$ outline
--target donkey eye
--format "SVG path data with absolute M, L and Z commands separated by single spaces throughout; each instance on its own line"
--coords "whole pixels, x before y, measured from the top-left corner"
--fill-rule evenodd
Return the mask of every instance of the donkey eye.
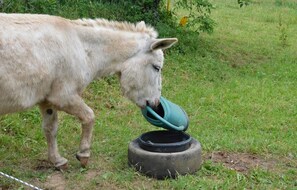
M 158 73 L 161 69 L 161 67 L 156 65 L 153 65 L 153 67 Z

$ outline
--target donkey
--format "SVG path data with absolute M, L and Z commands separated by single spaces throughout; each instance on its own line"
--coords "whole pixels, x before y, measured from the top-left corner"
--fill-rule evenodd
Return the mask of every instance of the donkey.
M 140 107 L 149 106 L 158 106 L 161 93 L 161 72 L 164 58 L 162 50 L 167 49 L 177 42 L 177 38 L 168 38 L 158 39 L 156 30 L 142 22 L 135 24 L 124 22 L 109 21 L 104 19 L 86 19 L 70 20 L 55 16 L 24 14 L 0 14 L 0 115 L 22 111 L 38 104 L 43 119 L 42 126 L 48 144 L 48 159 L 57 169 L 67 169 L 67 160 L 59 154 L 56 138 L 58 125 L 57 111 L 63 111 L 76 117 L 82 122 L 82 132 L 79 150 L 76 156 L 83 168 L 87 165 L 90 154 L 91 139 L 94 122 L 94 113 L 81 97 L 83 91 L 93 80 L 117 73 L 120 79 L 120 84 L 123 95 Z

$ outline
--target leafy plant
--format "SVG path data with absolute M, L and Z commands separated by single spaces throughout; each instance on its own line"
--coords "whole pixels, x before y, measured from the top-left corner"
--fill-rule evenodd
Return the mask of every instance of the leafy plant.
M 237 0 L 238 3 L 240 7 L 241 7 L 249 5 L 251 1 L 249 0 Z
M 41 13 L 45 12 L 49 14 L 53 14 L 55 13 L 57 9 L 58 3 L 56 0 L 46 0 L 48 1 L 40 0 L 36 0 L 32 1 L 25 1 L 26 3 L 25 2 L 27 10 L 28 11 L 34 13 Z
M 194 0 L 190 1 L 184 0 L 180 0 L 178 1 L 177 1 L 173 10 L 174 12 L 178 12 L 182 9 L 186 10 L 188 14 L 181 19 L 180 24 L 183 25 L 187 26 L 190 28 L 194 29 L 197 33 L 203 32 L 212 33 L 214 28 L 215 23 L 213 19 L 210 17 L 211 11 L 215 7 L 207 0 Z M 187 22 L 187 24 L 184 23 Z
M 13 1 L 3 0 L 5 1 L 0 2 L 0 8 L 1 12 L 10 12 L 29 13 L 40 13 L 55 14 L 57 10 L 58 2 L 55 0 L 46 0 L 48 1 L 40 0 L 33 0 L 17 1 Z
M 134 22 L 144 21 L 154 26 L 161 25 L 168 25 L 173 28 L 177 28 L 177 19 L 176 12 L 184 9 L 188 12 L 186 16 L 186 27 L 193 29 L 198 33 L 203 32 L 212 33 L 215 21 L 210 17 L 211 11 L 213 8 L 212 4 L 207 0 L 194 0 L 190 1 L 184 0 L 177 0 L 174 7 L 173 11 L 168 11 L 164 1 L 158 0 L 141 0 L 143 1 L 129 0 L 125 1 L 117 0 L 102 1 L 94 0 L 77 0 L 73 1 L 69 0 L 30 0 L 18 1 L 4 0 L 2 4 L 0 1 L 0 12 L 5 12 L 10 13 L 14 12 L 23 13 L 31 13 L 48 14 L 65 16 L 69 18 L 88 17 L 92 18 L 97 17 L 103 17 L 108 19 L 129 21 Z

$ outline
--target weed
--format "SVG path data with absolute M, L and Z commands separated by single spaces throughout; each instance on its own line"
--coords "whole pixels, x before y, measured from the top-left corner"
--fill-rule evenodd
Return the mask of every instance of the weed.
M 281 47 L 283 47 L 283 48 L 288 46 L 289 45 L 288 40 L 288 25 L 283 22 L 283 19 L 281 14 L 279 14 L 279 19 L 278 26 L 280 34 L 279 37 Z

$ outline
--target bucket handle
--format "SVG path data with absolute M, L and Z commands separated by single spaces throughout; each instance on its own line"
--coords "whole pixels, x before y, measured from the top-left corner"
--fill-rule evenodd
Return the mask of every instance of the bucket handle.
M 176 126 L 170 123 L 166 120 L 157 114 L 151 107 L 148 106 L 146 107 L 149 112 L 155 117 L 160 120 L 171 128 L 178 131 L 182 131 L 186 128 L 183 126 Z

